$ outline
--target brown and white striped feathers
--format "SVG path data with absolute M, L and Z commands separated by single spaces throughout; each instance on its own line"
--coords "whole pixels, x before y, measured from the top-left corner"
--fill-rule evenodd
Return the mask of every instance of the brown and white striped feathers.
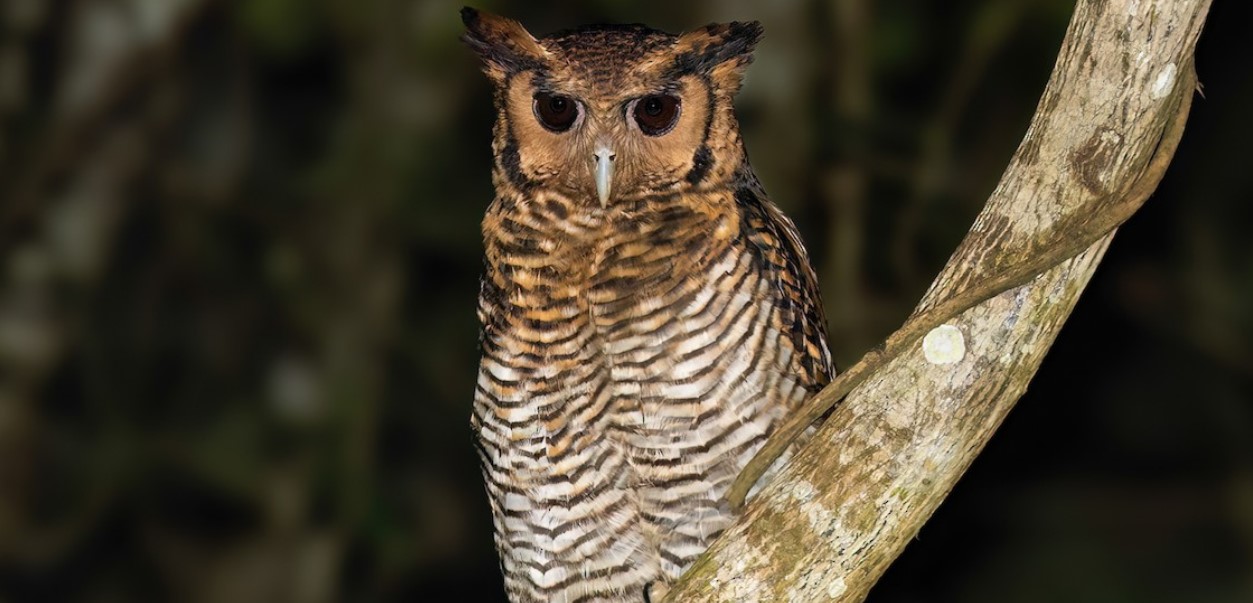
M 478 52 L 495 87 L 494 170 L 495 195 L 483 223 L 486 260 L 479 305 L 482 357 L 471 418 L 483 464 L 507 593 L 512 601 L 644 601 L 663 592 L 733 519 L 722 497 L 731 481 L 785 415 L 829 380 L 833 374 L 815 277 L 793 224 L 766 198 L 748 163 L 731 103 L 762 31 L 758 23 L 717 24 L 676 36 L 641 26 L 592 26 L 535 38 L 515 21 L 465 9 L 466 42 Z

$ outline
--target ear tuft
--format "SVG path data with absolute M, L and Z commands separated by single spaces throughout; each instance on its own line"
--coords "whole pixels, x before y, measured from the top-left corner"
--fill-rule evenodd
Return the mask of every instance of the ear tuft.
M 542 66 L 547 53 L 534 37 L 517 21 L 477 10 L 470 7 L 462 7 L 461 17 L 467 29 L 461 39 L 476 52 L 485 63 L 485 71 L 494 78 L 501 78 L 514 73 Z
M 463 6 L 460 12 L 461 17 L 464 25 L 468 27 L 472 27 L 472 24 L 478 20 L 479 16 L 479 11 L 469 6 Z
M 699 29 L 680 35 L 676 43 L 676 50 L 679 56 L 676 67 L 681 70 L 691 72 L 711 73 L 720 66 L 733 61 L 729 66 L 740 72 L 752 59 L 752 52 L 764 34 L 764 29 L 759 21 L 711 24 Z

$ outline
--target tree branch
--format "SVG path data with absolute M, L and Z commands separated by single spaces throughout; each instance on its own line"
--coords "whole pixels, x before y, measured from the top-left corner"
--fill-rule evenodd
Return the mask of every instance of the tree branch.
M 909 321 L 883 344 L 816 396 L 781 427 L 728 494 L 736 505 L 762 472 L 809 425 L 854 387 L 858 388 L 758 498 L 749 510 L 671 590 L 669 601 L 860 601 L 939 505 L 1025 389 L 1099 261 L 1115 229 L 1141 206 L 1159 183 L 1181 135 L 1196 84 L 1191 57 L 1211 0 L 1080 0 L 1051 77 L 1027 133 L 986 206 Z

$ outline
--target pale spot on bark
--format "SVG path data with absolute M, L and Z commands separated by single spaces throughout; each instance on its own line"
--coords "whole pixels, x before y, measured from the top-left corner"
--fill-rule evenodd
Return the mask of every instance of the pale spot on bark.
M 792 498 L 799 502 L 807 502 L 813 499 L 815 492 L 813 485 L 806 481 L 798 481 L 793 487 L 791 493 Z
M 847 589 L 845 581 L 843 577 L 838 577 L 827 584 L 827 595 L 832 598 L 840 597 Z
M 1177 73 L 1177 66 L 1173 63 L 1168 63 L 1164 69 L 1157 75 L 1152 84 L 1150 91 L 1151 99 L 1159 100 L 1167 96 L 1172 91 Z
M 964 338 L 961 332 L 957 327 L 945 324 L 935 328 L 923 338 L 923 354 L 929 363 L 942 365 L 947 364 L 953 364 L 963 359 L 966 351 Z

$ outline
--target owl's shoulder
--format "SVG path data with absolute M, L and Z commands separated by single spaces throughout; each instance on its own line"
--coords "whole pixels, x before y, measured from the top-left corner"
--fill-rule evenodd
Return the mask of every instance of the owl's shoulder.
M 768 199 L 756 178 L 749 175 L 734 189 L 733 197 L 741 224 L 741 235 L 754 259 L 772 281 L 777 295 L 782 326 L 790 336 L 799 355 L 800 369 L 812 388 L 816 389 L 826 384 L 835 373 L 827 342 L 827 325 L 818 287 L 818 280 L 801 237 L 793 221 Z

